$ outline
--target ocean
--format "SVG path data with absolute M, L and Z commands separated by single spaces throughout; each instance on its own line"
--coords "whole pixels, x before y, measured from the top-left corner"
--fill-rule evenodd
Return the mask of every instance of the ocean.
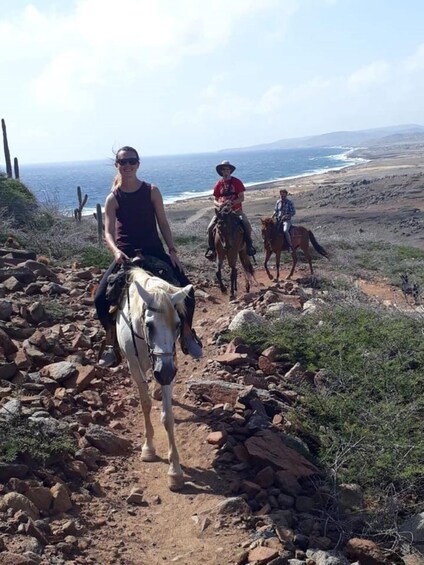
M 349 158 L 349 148 L 317 148 L 282 150 L 239 151 L 163 156 L 141 156 L 141 164 L 138 177 L 159 186 L 165 203 L 213 193 L 212 188 L 218 178 L 214 167 L 226 158 L 237 167 L 234 175 L 241 179 L 247 188 L 264 183 L 290 177 L 299 177 L 329 170 L 340 169 L 356 163 L 362 160 Z M 36 196 L 40 202 L 55 205 L 64 213 L 71 213 L 77 205 L 77 186 L 81 186 L 82 194 L 88 194 L 88 200 L 82 214 L 92 214 L 98 202 L 103 206 L 115 175 L 114 158 L 100 160 L 43 164 L 20 165 L 20 179 Z

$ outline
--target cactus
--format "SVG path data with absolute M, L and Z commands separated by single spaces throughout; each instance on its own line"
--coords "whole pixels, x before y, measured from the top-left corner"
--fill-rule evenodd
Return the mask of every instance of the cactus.
M 20 178 L 19 167 L 18 158 L 16 157 L 14 157 L 14 168 L 15 178 L 18 179 Z
M 3 119 L 1 120 L 3 135 L 4 154 L 5 156 L 6 170 L 7 176 L 8 178 L 12 178 L 12 168 L 9 148 L 8 143 L 6 127 L 5 120 Z
M 74 208 L 74 216 L 77 221 L 81 222 L 81 219 L 82 211 L 88 199 L 88 195 L 86 194 L 84 195 L 84 199 L 82 196 L 81 187 L 77 185 L 77 189 L 78 203 L 79 203 L 78 208 Z
M 98 203 L 96 206 L 96 213 L 94 213 L 94 216 L 97 222 L 97 230 L 98 242 L 99 246 L 102 246 L 103 242 L 103 222 L 102 209 L 100 204 Z

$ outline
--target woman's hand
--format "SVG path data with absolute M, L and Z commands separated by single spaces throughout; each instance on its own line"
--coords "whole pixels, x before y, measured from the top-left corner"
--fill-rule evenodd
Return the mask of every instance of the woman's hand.
M 126 254 L 119 250 L 117 250 L 114 254 L 114 258 L 117 264 L 122 264 L 129 261 L 129 257 Z
M 181 271 L 182 269 L 182 267 L 180 263 L 179 259 L 177 255 L 177 252 L 175 248 L 171 248 L 169 251 L 169 255 L 171 260 L 171 262 L 174 267 L 178 267 Z

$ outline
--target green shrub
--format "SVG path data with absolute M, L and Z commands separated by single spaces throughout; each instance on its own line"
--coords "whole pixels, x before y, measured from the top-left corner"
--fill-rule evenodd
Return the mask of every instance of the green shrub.
M 386 278 L 394 285 L 400 285 L 400 274 L 406 273 L 412 274 L 416 280 L 422 280 L 424 276 L 424 250 L 410 246 L 396 245 L 385 242 L 374 242 L 366 241 L 351 243 L 343 241 L 332 242 L 331 249 L 334 263 L 340 271 L 355 276 L 366 278 L 378 274 Z
M 257 329 L 246 327 L 238 332 L 248 344 L 259 350 L 275 344 L 294 362 L 299 361 L 305 369 L 323 369 L 325 373 L 325 386 L 319 390 L 304 388 L 299 390 L 304 400 L 287 415 L 294 427 L 294 431 L 308 444 L 322 466 L 331 470 L 340 482 L 355 482 L 360 484 L 369 496 L 380 498 L 391 487 L 407 503 L 419 494 L 424 474 L 424 435 L 422 431 L 424 408 L 424 355 L 423 320 L 369 308 L 345 304 L 327 309 L 319 314 L 302 317 L 288 317 Z
M 63 300 L 52 298 L 47 299 L 42 299 L 41 301 L 45 309 L 46 313 L 49 317 L 52 322 L 63 322 L 67 316 L 71 316 L 72 312 L 66 305 L 66 304 Z
M 76 447 L 76 443 L 74 439 L 68 431 L 59 430 L 55 433 L 47 433 L 41 422 L 33 421 L 23 418 L 17 417 L 10 421 L 0 421 L 0 461 L 13 462 L 22 460 L 26 461 L 30 460 L 44 465 L 50 459 L 67 452 L 75 453 Z
M 203 237 L 198 236 L 198 235 L 193 234 L 191 235 L 174 235 L 174 241 L 176 246 L 189 246 L 205 244 L 206 239 Z
M 27 187 L 19 181 L 14 179 L 10 179 L 4 176 L 0 176 L 0 208 L 4 209 L 8 215 L 13 216 L 19 224 L 24 223 L 33 213 L 37 207 L 37 202 L 35 197 Z
M 110 251 L 104 247 L 100 248 L 95 246 L 87 246 L 82 249 L 78 252 L 77 257 L 83 267 L 96 267 L 104 269 L 108 268 L 112 262 L 113 258 Z

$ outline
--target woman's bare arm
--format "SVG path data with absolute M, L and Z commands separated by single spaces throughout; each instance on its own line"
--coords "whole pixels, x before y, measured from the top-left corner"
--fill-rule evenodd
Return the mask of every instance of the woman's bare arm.
M 177 252 L 174 244 L 172 235 L 168 220 L 164 208 L 162 196 L 159 190 L 156 186 L 152 185 L 151 192 L 151 197 L 152 201 L 155 211 L 157 222 L 161 233 L 163 237 L 168 248 L 170 257 L 172 262 L 174 266 L 176 265 L 180 266 L 179 261 L 177 257 Z

